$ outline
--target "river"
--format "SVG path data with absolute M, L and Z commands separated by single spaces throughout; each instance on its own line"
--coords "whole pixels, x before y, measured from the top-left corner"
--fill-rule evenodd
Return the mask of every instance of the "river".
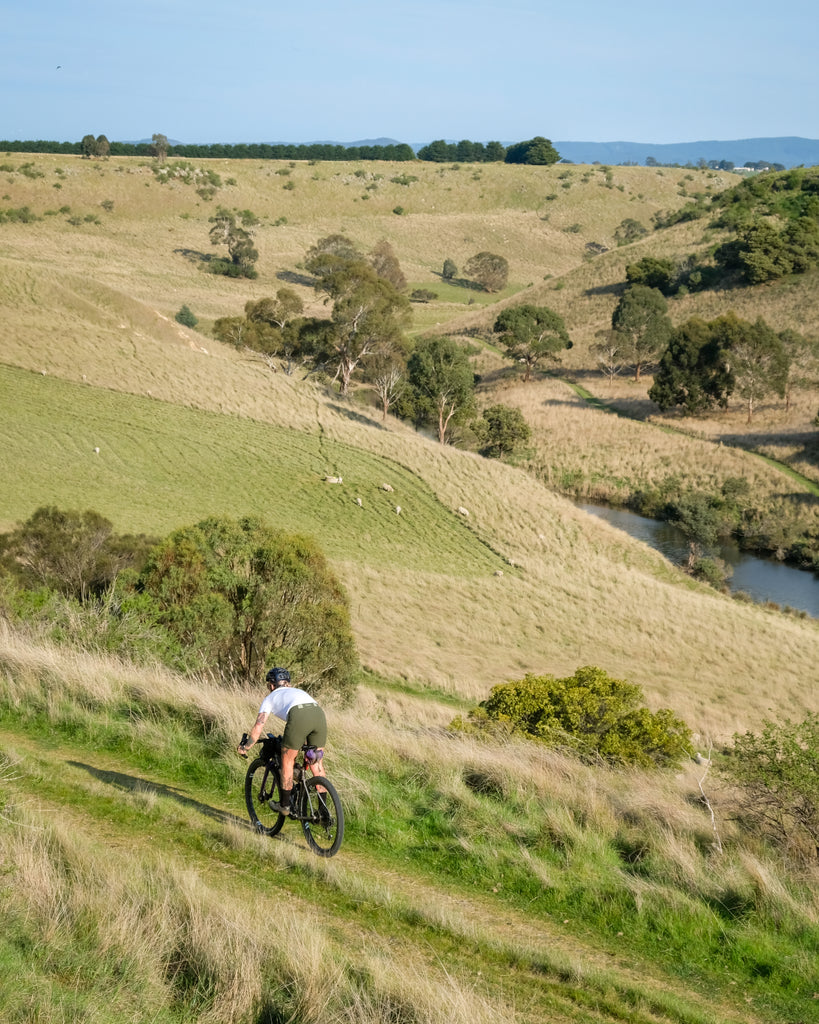
M 714 547 L 703 546 L 703 554 L 721 558 L 734 571 L 727 584 L 732 591 L 743 591 L 757 601 L 771 601 L 806 613 L 819 619 L 819 579 L 815 573 L 798 569 L 771 558 L 762 557 L 741 551 L 736 544 L 729 541 Z M 669 523 L 645 517 L 624 509 L 580 503 L 581 509 L 606 521 L 659 551 L 676 565 L 687 561 L 689 550 L 689 539 L 681 530 Z

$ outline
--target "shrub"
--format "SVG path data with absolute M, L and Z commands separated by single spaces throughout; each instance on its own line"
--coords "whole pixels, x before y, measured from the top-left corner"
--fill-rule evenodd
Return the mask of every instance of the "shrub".
M 454 279 L 458 272 L 457 267 L 453 260 L 448 258 L 444 260 L 442 272 L 442 277 L 446 280 L 450 280 Z
M 198 323 L 198 318 L 195 316 L 187 305 L 183 304 L 182 306 L 175 316 L 175 320 L 179 323 L 190 328 L 195 328 Z
M 433 301 L 438 298 L 437 293 L 428 289 L 416 289 L 411 292 L 410 297 L 412 301 L 421 302 L 428 302 Z
M 124 611 L 135 607 L 178 640 L 182 647 L 196 653 L 208 667 L 220 670 L 226 676 L 238 676 L 248 679 L 262 671 L 275 655 L 276 662 L 296 669 L 301 681 L 318 692 L 349 693 L 357 663 L 346 594 L 330 569 L 322 552 L 311 538 L 275 530 L 256 517 L 214 517 L 176 531 L 151 550 L 139 578 L 121 596 Z
M 486 700 L 470 713 L 468 726 L 457 718 L 452 726 L 496 732 L 508 731 L 522 734 L 552 746 L 568 748 L 587 760 L 647 767 L 676 767 L 691 750 L 691 734 L 689 728 L 667 708 L 654 713 L 641 704 L 643 697 L 640 687 L 611 677 L 603 670 L 595 667 L 582 667 L 565 679 L 527 674 L 523 679 L 495 686 Z
M 804 721 L 797 723 L 786 720 L 781 723 L 765 722 L 761 734 L 747 732 L 743 735 L 735 734 L 733 747 L 726 758 L 718 764 L 718 771 L 742 792 L 741 818 L 748 827 L 770 839 L 789 851 L 815 858 L 819 853 L 819 714 L 810 713 Z
M 512 454 L 517 448 L 528 441 L 531 435 L 531 429 L 519 409 L 501 404 L 496 404 L 484 410 L 482 417 L 472 425 L 479 442 L 479 453 L 485 457 L 498 458 Z
M 209 273 L 234 278 L 238 278 L 243 277 L 249 279 L 257 279 L 258 273 L 254 267 L 250 266 L 240 266 L 226 260 L 217 258 L 210 261 L 207 268 Z
M 0 562 L 25 589 L 34 590 L 43 587 L 79 601 L 103 594 L 123 567 L 136 564 L 142 553 L 138 539 L 114 536 L 112 522 L 93 510 L 84 511 L 62 510 L 54 506 L 37 508 L 30 518 L 3 537 L 0 547 Z

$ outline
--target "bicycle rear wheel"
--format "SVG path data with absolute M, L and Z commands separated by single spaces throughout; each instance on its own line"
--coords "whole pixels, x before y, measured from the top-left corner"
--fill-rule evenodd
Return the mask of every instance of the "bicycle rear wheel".
M 257 758 L 249 766 L 245 781 L 245 799 L 251 822 L 257 830 L 271 836 L 276 835 L 284 825 L 285 817 L 277 809 L 273 809 L 270 804 L 279 802 L 281 798 L 281 784 L 279 770 L 263 758 Z
M 299 796 L 300 802 L 299 815 L 306 840 L 311 850 L 319 856 L 330 857 L 338 853 L 344 834 L 344 814 L 339 797 L 333 785 L 323 776 L 311 776 L 300 789 Z

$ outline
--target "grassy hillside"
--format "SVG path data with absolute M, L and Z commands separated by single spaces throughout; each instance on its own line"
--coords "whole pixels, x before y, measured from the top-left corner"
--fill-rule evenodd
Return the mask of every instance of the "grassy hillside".
M 245 822 L 242 792 L 243 763 L 230 754 L 231 742 L 253 714 L 250 695 L 89 657 L 33 647 L 4 633 L 0 658 L 0 768 L 4 780 L 0 834 L 5 892 L 0 911 L 0 1014 L 11 1020 L 382 1022 L 566 1022 L 793 1024 L 818 1019 L 813 987 L 819 908 L 809 878 L 790 877 L 776 859 L 738 839 L 725 795 L 699 766 L 674 778 L 603 772 L 543 751 L 488 747 L 442 731 L 454 711 L 431 695 L 363 686 L 355 708 L 334 711 L 328 768 L 343 795 L 348 825 L 344 847 L 332 862 L 315 859 L 292 824 L 275 841 L 253 834 Z M 696 796 L 702 788 L 718 810 L 715 825 Z
M 713 855 L 714 827 L 700 799 L 701 767 L 667 780 L 594 771 L 544 752 L 479 747 L 445 727 L 497 683 L 530 672 L 566 675 L 589 663 L 642 686 L 651 707 L 669 706 L 687 721 L 704 751 L 770 716 L 816 711 L 817 623 L 721 596 L 558 495 L 568 475 L 602 498 L 674 468 L 700 483 L 745 475 L 758 493 L 810 492 L 742 449 L 709 440 L 721 433 L 751 445 L 736 416 L 670 433 L 648 415 L 644 383 L 604 384 L 590 362 L 589 345 L 612 312 L 625 264 L 643 253 L 681 253 L 701 238 L 702 226 L 688 224 L 589 259 L 587 241 L 611 246 L 618 223 L 682 205 L 685 192 L 725 187 L 728 175 L 641 168 L 529 168 L 217 163 L 222 184 L 209 200 L 182 179 L 160 184 L 148 162 L 13 156 L 0 169 L 3 209 L 29 208 L 41 219 L 0 223 L 0 445 L 3 457 L 0 522 L 6 529 L 44 503 L 99 510 L 121 530 L 160 534 L 213 513 L 262 513 L 274 524 L 315 534 L 346 586 L 365 676 L 354 708 L 332 711 L 331 761 L 351 822 L 343 854 L 325 866 L 308 857 L 293 829 L 278 843 L 260 841 L 243 826 L 241 772 L 229 745 L 252 720 L 258 697 L 43 646 L 5 631 L 0 638 L 0 839 L 5 885 L 0 975 L 20 980 L 0 990 L 10 1020 L 127 1020 L 466 1021 L 803 1021 L 817 1018 L 809 971 L 816 954 L 815 868 L 793 873 L 734 828 L 727 791 L 716 803 L 725 856 Z M 344 231 L 366 248 L 387 237 L 413 286 L 437 289 L 442 262 L 492 248 L 510 259 L 510 289 L 498 297 L 453 288 L 419 312 L 414 329 L 485 330 L 502 304 L 524 296 L 565 314 L 576 346 L 564 358 L 567 375 L 643 423 L 588 405 L 560 379 L 522 386 L 488 345 L 481 356 L 482 399 L 520 405 L 536 430 L 531 466 L 516 468 L 446 447 L 371 408 L 210 339 L 209 324 L 288 283 L 319 309 L 298 264 L 311 243 L 331 231 Z M 258 215 L 259 280 L 233 282 L 201 272 L 216 202 Z M 819 312 L 813 277 L 730 297 L 742 317 L 756 306 L 774 326 L 814 330 Z M 794 463 L 817 464 L 805 443 L 817 396 L 801 396 L 787 420 L 775 405 L 761 411 L 760 424 Z M 705 293 L 673 305 L 674 320 L 709 309 Z M 172 320 L 183 302 L 201 319 L 195 332 Z M 147 996 L 136 1005 L 131 980 L 139 977 Z

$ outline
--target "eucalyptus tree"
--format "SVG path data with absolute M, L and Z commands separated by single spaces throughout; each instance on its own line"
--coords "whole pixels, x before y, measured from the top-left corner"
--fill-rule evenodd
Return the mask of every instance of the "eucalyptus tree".
M 510 358 L 525 362 L 525 381 L 529 381 L 533 369 L 542 358 L 557 359 L 559 351 L 571 348 L 572 344 L 562 317 L 550 308 L 525 304 L 506 308 L 497 318 L 493 327 L 494 332 L 501 336 L 501 340 Z
M 672 325 L 667 313 L 667 301 L 661 292 L 656 288 L 635 284 L 625 289 L 612 315 L 612 329 L 623 341 L 622 349 L 635 367 L 635 378 L 639 381 L 643 365 L 654 360 L 664 351 L 672 331 Z
M 474 373 L 466 350 L 450 338 L 435 336 L 419 340 L 407 363 L 408 380 L 411 387 L 416 421 L 434 423 L 439 442 L 444 444 L 452 440 L 452 428 L 473 414 L 475 407 L 474 389 L 475 383 Z

